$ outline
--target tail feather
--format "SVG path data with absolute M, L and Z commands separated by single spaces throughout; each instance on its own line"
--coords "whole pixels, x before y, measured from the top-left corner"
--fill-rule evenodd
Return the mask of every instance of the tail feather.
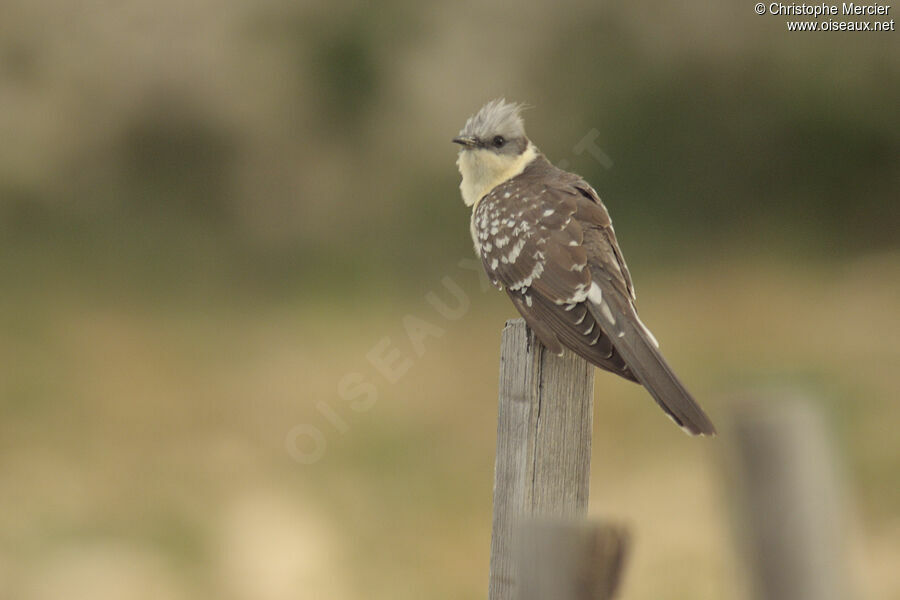
M 641 384 L 647 389 L 659 405 L 674 422 L 691 435 L 715 435 L 716 430 L 709 418 L 673 372 L 657 348 L 656 341 L 639 319 L 630 302 L 616 302 L 616 294 L 602 295 L 597 288 L 592 293 L 588 303 L 590 312 L 600 324 L 625 362 Z

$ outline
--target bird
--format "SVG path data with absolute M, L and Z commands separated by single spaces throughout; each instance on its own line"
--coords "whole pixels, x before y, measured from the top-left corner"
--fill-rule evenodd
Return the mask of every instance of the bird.
M 597 367 L 642 385 L 675 423 L 690 435 L 715 435 L 716 429 L 708 416 L 684 386 L 659 351 L 659 343 L 637 314 L 634 288 L 608 212 L 594 188 L 580 176 L 554 166 L 525 134 L 522 105 L 498 99 L 490 101 L 469 118 L 453 142 L 460 146 L 456 163 L 461 175 L 460 190 L 464 204 L 471 208 L 470 230 L 476 252 L 491 283 L 505 292 L 542 345 L 549 351 L 561 355 L 565 347 Z

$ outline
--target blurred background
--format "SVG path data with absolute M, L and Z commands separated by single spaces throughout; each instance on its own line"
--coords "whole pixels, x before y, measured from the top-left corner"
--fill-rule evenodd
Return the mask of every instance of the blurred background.
M 638 291 L 638 305 L 671 362 L 717 422 L 726 426 L 738 397 L 777 388 L 800 390 L 819 408 L 830 433 L 843 485 L 847 559 L 861 597 L 900 598 L 900 317 L 900 56 L 897 33 L 787 33 L 783 17 L 756 16 L 750 3 L 587 3 L 566 0 L 525 9 L 504 3 L 218 1 L 87 2 L 5 0 L 0 21 L 0 598 L 458 599 L 486 597 L 500 330 L 515 311 L 502 293 L 484 289 L 473 264 L 467 212 L 459 197 L 453 137 L 469 115 L 494 96 L 525 102 L 528 134 L 552 160 L 583 175 L 596 187 L 611 212 Z M 746 575 L 731 517 L 726 438 L 691 440 L 671 425 L 638 386 L 597 373 L 591 514 L 625 521 L 636 538 L 623 598 L 747 598 Z

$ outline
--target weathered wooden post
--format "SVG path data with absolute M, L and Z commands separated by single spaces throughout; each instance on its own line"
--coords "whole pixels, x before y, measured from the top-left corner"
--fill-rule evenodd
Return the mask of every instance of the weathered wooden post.
M 507 323 L 502 333 L 497 444 L 496 453 L 489 595 L 489 600 L 513 600 L 517 598 L 516 555 L 514 537 L 522 521 L 531 517 L 554 517 L 583 518 L 586 513 L 589 491 L 593 398 L 593 367 L 568 351 L 562 358 L 546 352 L 520 318 Z
M 536 520 L 524 525 L 519 534 L 519 544 L 517 600 L 611 600 L 617 591 L 627 551 L 628 537 L 623 527 L 614 525 L 573 521 Z
M 748 401 L 736 414 L 732 433 L 736 463 L 736 498 L 743 549 L 751 571 L 755 597 L 768 600 L 837 600 L 853 597 L 848 591 L 842 500 L 834 462 L 824 421 L 813 404 L 791 393 L 779 393 L 770 402 Z

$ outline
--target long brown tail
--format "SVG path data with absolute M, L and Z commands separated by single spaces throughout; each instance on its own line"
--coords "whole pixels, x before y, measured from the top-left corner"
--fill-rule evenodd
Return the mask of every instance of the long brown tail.
M 710 419 L 676 376 L 657 348 L 655 340 L 640 321 L 630 302 L 625 301 L 613 290 L 602 289 L 602 300 L 597 293 L 588 303 L 589 310 L 607 334 L 618 352 L 639 381 L 650 393 L 659 405 L 683 430 L 692 435 L 715 435 L 716 431 Z

